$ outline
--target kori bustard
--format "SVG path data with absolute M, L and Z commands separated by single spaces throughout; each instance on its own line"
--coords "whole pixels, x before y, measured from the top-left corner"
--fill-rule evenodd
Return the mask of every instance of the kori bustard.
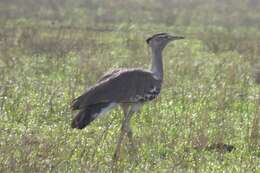
M 124 113 L 124 118 L 122 124 L 121 129 L 116 148 L 116 152 L 114 157 L 118 157 L 121 144 L 126 133 L 131 141 L 132 135 L 130 124 L 130 119 L 134 112 L 138 111 L 141 105 L 156 98 L 160 92 L 163 79 L 163 71 L 162 52 L 168 43 L 174 40 L 185 39 L 181 36 L 174 36 L 167 33 L 160 33 L 154 35 L 146 40 L 147 43 L 151 49 L 151 70 L 137 69 L 118 69 L 104 75 L 95 85 L 91 87 L 84 93 L 73 101 L 72 106 L 72 110 L 79 110 L 79 111 L 73 120 L 71 126 L 73 128 L 82 129 L 88 125 L 102 114 L 110 110 L 118 105 L 120 105 Z

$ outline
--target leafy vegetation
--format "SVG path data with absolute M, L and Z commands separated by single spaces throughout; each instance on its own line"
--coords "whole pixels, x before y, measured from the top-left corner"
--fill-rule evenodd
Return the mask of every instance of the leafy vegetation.
M 121 110 L 117 109 L 96 121 L 84 130 L 72 130 L 70 125 L 73 114 L 69 106 L 72 100 L 84 91 L 86 87 L 91 85 L 107 70 L 122 67 L 149 67 L 149 50 L 144 40 L 153 33 L 166 32 L 185 35 L 186 39 L 169 45 L 164 52 L 165 79 L 162 93 L 157 100 L 144 106 L 141 112 L 132 118 L 131 122 L 138 152 L 134 153 L 126 139 L 118 167 L 118 172 L 259 172 L 260 158 L 260 115 L 260 26 L 259 1 L 251 0 L 244 1 L 240 0 L 221 1 L 207 0 L 186 1 L 174 0 L 106 1 L 72 0 L 51 0 L 47 1 L 33 0 L 1 0 L 0 5 L 0 156 L 0 172 L 111 172 L 111 162 L 120 127 L 122 116 Z M 210 150 L 214 144 L 228 144 L 236 147 L 231 153 L 220 149 Z

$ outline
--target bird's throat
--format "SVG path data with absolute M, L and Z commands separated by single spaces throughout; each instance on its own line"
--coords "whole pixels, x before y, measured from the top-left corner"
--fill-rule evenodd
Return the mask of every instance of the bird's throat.
M 151 64 L 151 72 L 153 73 L 154 77 L 158 79 L 159 80 L 163 80 L 163 69 L 162 54 L 162 50 L 154 49 L 152 49 L 152 55 L 151 59 L 152 57 Z

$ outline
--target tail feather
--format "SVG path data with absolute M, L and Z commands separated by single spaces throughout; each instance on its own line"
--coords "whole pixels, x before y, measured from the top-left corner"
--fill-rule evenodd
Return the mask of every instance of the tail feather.
M 95 119 L 91 114 L 90 110 L 86 109 L 81 109 L 83 110 L 80 110 L 73 120 L 71 124 L 72 129 L 73 128 L 82 129 L 89 124 Z
M 76 99 L 72 101 L 71 108 L 73 110 L 78 110 L 80 107 L 80 102 L 81 104 L 80 99 L 81 98 L 76 98 Z
M 102 111 L 102 110 L 110 105 L 110 103 L 101 103 L 99 104 L 91 105 L 85 108 L 80 110 L 75 117 L 72 122 L 71 125 L 72 128 L 82 129 L 91 123 Z

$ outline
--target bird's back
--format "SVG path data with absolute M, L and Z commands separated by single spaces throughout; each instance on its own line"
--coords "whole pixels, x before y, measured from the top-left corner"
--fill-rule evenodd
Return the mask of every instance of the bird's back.
M 157 79 L 153 77 L 153 74 L 149 71 L 144 70 L 140 69 L 122 69 L 118 70 L 114 70 L 109 74 L 107 74 L 100 79 L 99 82 L 90 88 L 82 95 L 76 99 L 74 101 L 72 105 L 72 109 L 80 109 L 92 104 L 113 102 L 116 103 L 123 103 L 142 102 L 151 100 L 155 98 L 159 94 L 161 86 L 162 81 Z

